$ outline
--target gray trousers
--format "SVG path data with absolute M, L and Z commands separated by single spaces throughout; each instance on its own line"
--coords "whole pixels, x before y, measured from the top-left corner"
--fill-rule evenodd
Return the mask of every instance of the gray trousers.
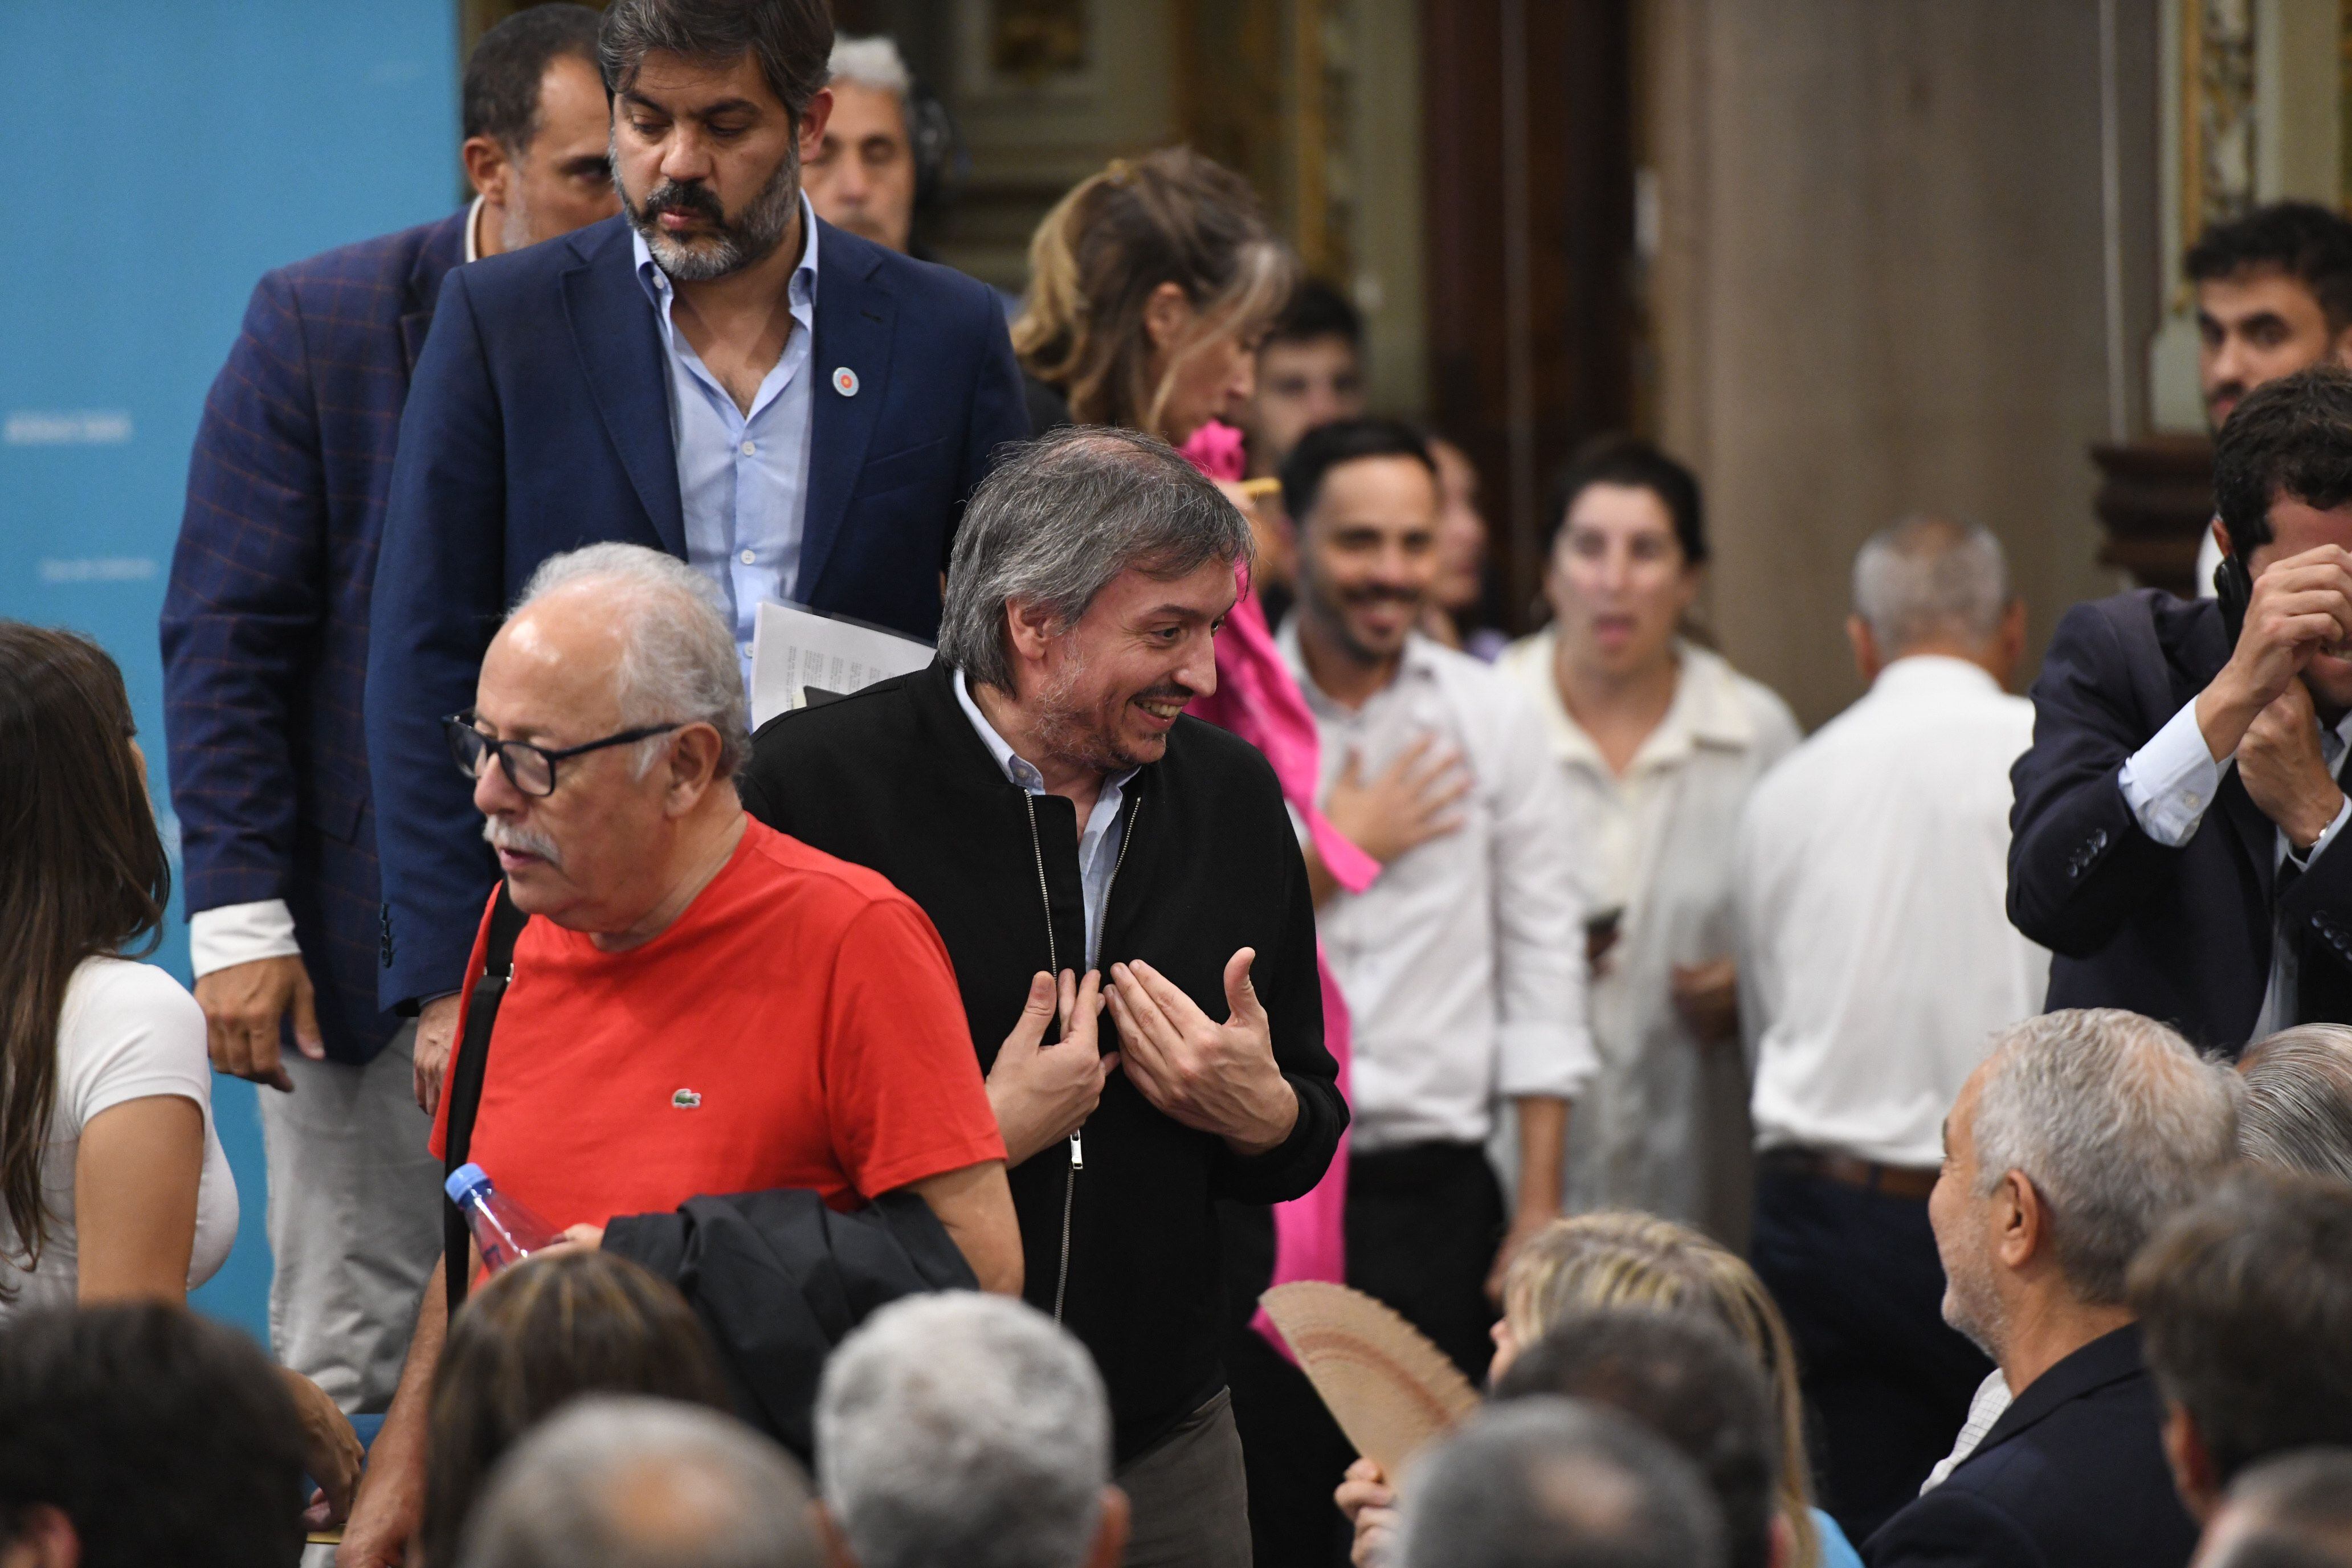
M 1251 1568 L 1253 1557 L 1243 1456 L 1229 1391 L 1221 1391 L 1159 1444 L 1116 1472 L 1115 1480 L 1129 1498 L 1133 1525 L 1121 1568 Z
M 265 1086 L 259 1090 L 268 1177 L 267 1228 L 274 1261 L 269 1311 L 271 1346 L 278 1362 L 310 1377 L 348 1414 L 382 1414 L 397 1388 L 425 1284 L 441 1253 L 440 1164 L 426 1149 L 432 1123 L 413 1099 L 413 1022 L 364 1068 L 310 1059 L 289 1049 L 282 1059 L 296 1087 L 289 1095 Z

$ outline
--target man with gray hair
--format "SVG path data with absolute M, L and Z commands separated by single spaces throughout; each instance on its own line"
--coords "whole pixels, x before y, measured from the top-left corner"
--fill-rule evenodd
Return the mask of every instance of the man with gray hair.
M 1110 1421 L 1103 1383 L 1082 1345 L 1043 1314 L 1019 1302 L 963 1292 L 909 1297 L 885 1308 L 843 1342 L 826 1366 L 816 1413 L 818 1468 L 827 1554 L 834 1568 L 1117 1568 L 1128 1536 L 1128 1500 L 1110 1481 Z
M 1949 1441 L 1988 1366 L 1937 1315 L 1942 1286 L 1925 1207 L 1940 1157 L 1938 1120 L 1985 1052 L 1990 1033 L 2038 1010 L 2048 956 L 2013 931 L 2004 909 L 2011 764 L 2032 741 L 2032 707 L 2004 690 L 2023 641 L 2022 605 L 2011 594 L 2000 544 L 1984 528 L 1916 516 L 1880 531 L 1857 555 L 1848 633 L 1868 693 L 1778 763 L 1748 797 L 1733 873 L 1740 928 L 1741 1020 L 1754 1056 L 1752 1113 L 1759 1152 L 1754 1262 L 1787 1312 L 1826 1441 L 1827 1506 L 1857 1541 L 1910 1498 Z
M 1580 1400 L 1539 1395 L 1486 1408 L 1415 1460 L 1401 1522 L 1401 1568 L 1721 1568 L 1726 1560 L 1719 1509 L 1695 1465 L 1667 1442 L 1622 1415 Z
M 2074 1568 L 2184 1568 L 2197 1531 L 2175 1493 L 2160 1436 L 2162 1411 L 2126 1284 L 2134 1256 L 2162 1222 L 2221 1177 L 2234 1156 L 2236 1087 L 2228 1068 L 2207 1061 L 2166 1025 L 2116 1009 L 2045 1014 L 2006 1031 L 1966 1084 L 1945 1121 L 1945 1160 L 1929 1209 L 1948 1281 L 1943 1315 L 1996 1361 L 2012 1400 L 1968 1458 L 1864 1543 L 1871 1568 L 2063 1563 Z
M 934 1214 L 983 1289 L 1017 1292 L 1023 1266 L 996 1122 L 976 1069 L 948 959 L 923 912 L 874 873 L 834 859 L 750 819 L 733 784 L 747 742 L 734 642 L 707 580 L 689 564 L 646 547 L 602 543 L 541 564 L 484 658 L 474 708 L 446 721 L 449 752 L 470 784 L 520 924 L 491 1036 L 451 1055 L 450 1083 L 462 1055 L 488 1047 L 467 1152 L 504 1193 L 592 1246 L 614 1216 L 667 1214 L 696 1197 L 800 1188 L 845 1211 L 903 1189 Z M 414 1523 L 424 1464 L 425 1412 L 448 1311 L 443 1266 L 436 1269 L 340 1560 L 350 1568 L 392 1560 Z M 499 900 L 490 900 L 467 970 L 465 1007 L 480 1001 Z M 444 1155 L 451 1108 L 445 1093 L 430 1146 Z
M 830 58 L 832 109 L 815 153 L 808 159 L 803 181 L 816 215 L 824 221 L 902 253 L 910 253 L 913 220 L 920 194 L 936 177 L 947 139 L 943 123 L 917 124 L 913 78 L 896 43 L 887 36 L 836 37 Z
M 974 495 L 951 555 L 939 659 L 929 669 L 774 720 L 760 732 L 742 789 L 754 816 L 816 847 L 881 872 L 925 910 L 945 941 L 1007 1148 L 1033 1303 L 1066 1325 L 1097 1358 L 1110 1396 L 1118 1480 L 1134 1505 L 1129 1564 L 1246 1563 L 1250 1552 L 1242 1460 L 1218 1348 L 1223 1314 L 1216 1200 L 1274 1203 L 1301 1196 L 1324 1174 L 1348 1116 L 1323 1040 L 1314 916 L 1305 866 L 1272 770 L 1257 750 L 1182 710 L 1216 687 L 1213 637 L 1233 605 L 1249 528 L 1216 487 L 1161 441 L 1128 431 L 1065 428 L 1013 452 Z
M 635 1396 L 592 1396 L 574 1402 L 522 1439 L 499 1466 L 466 1530 L 455 1568 L 818 1568 L 819 1546 L 810 1521 L 810 1489 L 798 1465 L 774 1442 L 724 1415 L 693 1406 Z

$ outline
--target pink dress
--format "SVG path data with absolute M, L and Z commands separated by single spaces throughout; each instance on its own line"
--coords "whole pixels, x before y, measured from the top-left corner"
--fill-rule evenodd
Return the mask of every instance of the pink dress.
M 1217 690 L 1190 705 L 1189 712 L 1227 729 L 1257 747 L 1269 760 L 1286 800 L 1299 816 L 1325 867 L 1340 886 L 1356 892 L 1370 885 L 1381 866 L 1332 826 L 1315 804 L 1320 780 L 1319 739 L 1312 715 L 1274 639 L 1261 606 L 1249 591 L 1245 568 L 1236 567 L 1241 594 L 1216 642 Z M 1344 1215 L 1349 1142 L 1345 1133 L 1324 1177 L 1307 1195 L 1275 1206 L 1276 1244 L 1273 1285 L 1307 1279 L 1344 1283 Z M 1245 472 L 1240 431 L 1211 421 L 1185 443 L 1181 452 L 1212 479 L 1238 480 Z M 1349 1094 L 1349 1024 L 1348 1009 L 1318 943 L 1318 955 L 1327 1048 L 1338 1064 L 1338 1085 L 1344 1099 Z M 1282 1354 L 1291 1352 L 1261 1308 L 1252 1324 Z

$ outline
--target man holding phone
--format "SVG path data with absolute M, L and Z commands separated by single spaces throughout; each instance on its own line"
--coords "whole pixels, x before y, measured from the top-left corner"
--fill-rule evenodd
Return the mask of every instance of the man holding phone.
M 2036 743 L 2016 765 L 2008 909 L 2019 930 L 2054 951 L 2047 1007 L 2122 1006 L 2170 1023 L 2200 1045 L 2236 1053 L 2248 1041 L 2297 1022 L 2352 1020 L 2352 855 L 2336 845 L 2352 813 L 2342 784 L 2352 721 L 2352 372 L 2323 364 L 2259 387 L 2241 403 L 2217 439 L 2215 533 L 2228 559 L 2220 601 L 2187 602 L 2144 589 L 2074 607 L 2060 624 L 2034 689 Z

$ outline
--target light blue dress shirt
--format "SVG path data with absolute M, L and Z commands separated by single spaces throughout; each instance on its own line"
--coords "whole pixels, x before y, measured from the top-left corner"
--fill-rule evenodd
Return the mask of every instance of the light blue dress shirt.
M 1106 900 L 1114 877 L 1124 831 L 1119 820 L 1125 785 L 1134 778 L 1138 770 L 1131 769 L 1104 780 L 1080 837 L 1078 854 L 1086 928 L 1086 969 L 1097 968 Z M 965 714 L 1007 778 L 1033 796 L 1047 794 L 1040 770 L 1015 753 L 983 714 L 971 694 L 963 673 L 959 669 L 954 678 L 955 695 Z
M 2178 848 L 2193 837 L 2217 791 L 2225 767 L 2235 763 L 2234 756 L 2216 762 L 2203 738 L 2193 697 L 2162 729 L 2126 761 L 2118 776 L 2118 784 L 2142 830 L 2160 844 Z M 2271 974 L 2250 1040 L 2260 1039 L 2294 1022 L 2299 963 L 2289 942 L 2273 940 Z M 2352 817 L 2352 798 L 2348 798 L 2306 852 L 2294 853 L 2283 829 L 2274 834 L 2273 869 L 2291 857 L 2300 870 L 2324 851 Z M 2331 773 L 2336 770 L 2352 738 L 2352 713 L 2332 727 L 2320 725 L 2322 755 Z
M 747 691 L 757 606 L 764 600 L 793 599 L 805 517 L 814 400 L 812 363 L 814 302 L 818 278 L 818 230 L 805 195 L 802 201 L 803 250 L 787 288 L 794 327 L 776 364 L 764 376 L 747 416 L 673 325 L 674 286 L 654 259 L 642 235 L 631 232 L 637 275 L 656 310 L 668 369 L 667 395 L 688 560 L 720 589 L 735 630 Z

